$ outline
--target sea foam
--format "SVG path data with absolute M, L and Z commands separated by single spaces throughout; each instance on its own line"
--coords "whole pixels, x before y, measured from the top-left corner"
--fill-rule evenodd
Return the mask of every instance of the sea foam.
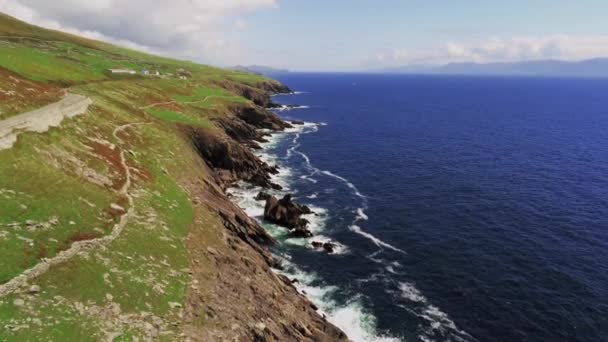
M 369 342 L 373 341 L 386 342 L 400 341 L 396 338 L 384 336 L 376 331 L 376 318 L 365 310 L 359 298 L 355 297 L 345 303 L 339 303 L 332 299 L 332 295 L 339 291 L 338 287 L 318 285 L 319 280 L 316 274 L 304 272 L 291 262 L 289 255 L 280 255 L 284 269 L 277 272 L 299 280 L 294 286 L 320 308 L 318 313 L 326 315 L 329 321 L 344 331 L 353 342 Z M 289 239 L 287 229 L 263 221 L 264 203 L 253 198 L 263 188 L 240 182 L 237 186 L 228 190 L 234 201 L 250 216 L 258 220 L 269 233 L 274 238 L 288 245 L 311 248 L 311 241 L 329 242 L 335 245 L 334 254 L 341 254 L 348 253 L 348 247 L 322 234 L 326 227 L 326 223 L 331 213 L 325 208 L 309 205 L 314 214 L 303 215 L 309 222 L 309 230 L 314 233 L 314 237 L 307 239 Z M 292 146 L 287 151 L 287 159 L 296 154 L 302 157 L 310 173 L 301 177 L 313 183 L 318 180 L 310 177 L 316 174 L 322 174 L 342 181 L 358 196 L 366 203 L 366 198 L 358 190 L 355 185 L 344 178 L 327 171 L 320 170 L 313 166 L 309 157 L 296 149 L 300 146 L 298 141 L 302 134 L 314 133 L 318 130 L 319 124 L 307 122 L 303 125 L 296 126 L 280 133 L 274 133 L 267 137 L 268 142 L 260 144 L 264 150 L 256 151 L 256 155 L 267 164 L 279 166 L 279 173 L 271 177 L 272 181 L 284 187 L 283 191 L 263 189 L 274 196 L 282 196 L 289 188 L 293 179 L 294 172 L 283 164 L 278 156 L 272 153 L 273 149 L 292 134 Z M 368 234 L 380 246 L 400 251 L 400 250 Z M 356 220 L 369 220 L 362 207 L 357 212 Z M 315 193 L 306 197 L 312 199 L 317 197 L 319 193 Z

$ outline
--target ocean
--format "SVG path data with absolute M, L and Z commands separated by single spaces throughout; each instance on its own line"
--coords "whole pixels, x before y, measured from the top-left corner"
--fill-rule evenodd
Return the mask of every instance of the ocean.
M 274 180 L 286 189 L 275 194 L 293 193 L 297 202 L 309 205 L 316 214 L 307 216 L 315 237 L 307 240 L 288 239 L 285 229 L 264 222 L 264 227 L 281 243 L 273 249 L 286 268 L 281 272 L 299 281 L 295 285 L 312 299 L 329 320 L 344 330 L 353 341 L 605 341 L 608 337 L 608 80 L 579 79 L 414 76 L 394 75 L 290 73 L 277 77 L 297 93 L 274 97 L 275 102 L 301 106 L 277 112 L 284 118 L 304 120 L 306 124 L 272 136 L 258 155 L 281 170 Z M 244 184 L 230 190 L 240 207 L 262 221 L 264 203 L 252 199 L 260 189 Z M 310 241 L 332 241 L 339 247 L 332 255 L 311 248 Z

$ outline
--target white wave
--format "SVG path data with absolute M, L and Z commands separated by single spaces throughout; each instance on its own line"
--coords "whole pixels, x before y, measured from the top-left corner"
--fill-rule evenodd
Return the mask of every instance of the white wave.
M 282 105 L 282 106 L 277 108 L 273 108 L 273 110 L 280 111 L 280 112 L 284 111 L 288 111 L 296 109 L 307 109 L 311 107 L 304 105 L 297 105 L 293 106 L 286 105 Z
M 450 336 L 450 339 L 457 341 L 474 341 L 475 339 L 463 330 L 458 329 L 455 323 L 451 320 L 447 314 L 443 312 L 437 307 L 429 303 L 427 299 L 413 284 L 406 282 L 399 282 L 399 296 L 414 305 L 407 305 L 399 304 L 398 306 L 425 320 L 428 323 L 419 325 L 425 331 L 418 337 L 424 341 L 430 341 L 434 340 L 439 336 Z
M 331 172 L 326 170 L 319 171 L 326 175 L 340 180 L 344 182 L 348 187 L 352 189 L 355 194 L 359 197 L 365 200 L 367 200 L 365 196 L 359 192 L 359 191 L 356 186 L 345 178 L 342 177 Z
M 362 220 L 366 221 L 370 219 L 364 211 L 364 208 L 357 208 L 356 212 L 357 214 L 353 223 L 349 228 L 350 230 L 371 240 L 375 244 L 380 247 L 384 247 L 405 254 L 406 252 L 385 242 L 370 234 L 365 232 L 358 226 L 354 224 L 358 221 Z M 361 193 L 355 185 L 347 179 L 343 177 L 326 170 L 320 170 L 312 165 L 309 157 L 305 154 L 299 151 L 294 148 L 293 151 L 301 156 L 305 161 L 307 165 L 313 172 L 312 174 L 321 173 L 339 180 L 346 184 L 353 192 L 356 195 L 363 200 L 363 205 L 367 206 L 367 197 Z M 303 179 L 308 176 L 302 176 Z M 296 141 L 294 138 L 294 144 Z
M 315 170 L 318 170 L 316 168 L 312 166 L 310 159 L 307 155 L 299 151 L 295 150 L 294 151 L 294 152 L 300 155 L 305 161 L 309 169 L 317 171 Z
M 366 312 L 359 298 L 354 298 L 343 306 L 331 299 L 331 294 L 338 290 L 337 287 L 312 285 L 317 275 L 303 272 L 288 261 L 290 257 L 285 255 L 282 262 L 290 264 L 286 271 L 276 271 L 286 275 L 291 278 L 296 277 L 299 282 L 294 284 L 299 291 L 303 293 L 320 308 L 319 313 L 327 315 L 328 320 L 343 330 L 348 336 L 350 340 L 357 342 L 368 342 L 375 341 L 386 342 L 399 341 L 399 339 L 380 335 L 376 331 L 376 317 Z M 262 188 L 241 183 L 237 187 L 229 189 L 234 201 L 250 216 L 259 220 L 272 237 L 280 241 L 290 244 L 304 245 L 308 248 L 312 248 L 311 241 L 330 242 L 335 245 L 335 255 L 349 252 L 347 247 L 321 234 L 326 228 L 326 222 L 329 216 L 326 209 L 310 205 L 312 211 L 317 214 L 303 215 L 310 222 L 308 227 L 315 236 L 308 239 L 288 239 L 288 230 L 273 224 L 263 223 L 264 202 L 253 199 Z M 287 136 L 294 134 L 293 142 L 295 146 L 300 135 L 314 132 L 318 130 L 319 124 L 306 123 L 300 126 L 289 129 L 284 132 L 272 134 L 267 138 L 268 142 L 260 144 L 264 150 L 255 152 L 262 160 L 270 165 L 279 165 L 279 171 L 278 175 L 272 175 L 272 181 L 287 189 L 293 175 L 292 170 L 282 165 L 278 156 L 272 154 L 271 150 Z M 290 151 L 301 155 L 312 172 L 307 178 L 320 171 L 313 166 L 308 156 L 297 150 L 297 145 Z M 358 196 L 364 198 L 353 184 L 340 177 L 328 171 L 324 174 L 343 180 Z M 276 196 L 281 196 L 285 191 L 270 190 L 264 190 Z M 315 193 L 307 198 L 315 198 L 319 195 Z
M 404 298 L 414 302 L 422 303 L 426 303 L 427 300 L 413 284 L 402 282 L 403 283 L 399 283 L 399 288 L 401 292 L 401 296 Z
M 308 177 L 309 176 L 304 175 L 300 177 L 301 179 L 306 180 L 312 183 L 317 183 L 318 181 L 316 179 Z
M 366 221 L 370 219 L 369 218 L 365 213 L 363 208 L 359 208 L 356 210 L 357 214 L 356 219 L 358 220 L 362 220 Z
M 306 91 L 292 91 L 294 92 L 286 93 L 282 93 L 272 94 L 273 97 L 285 96 L 289 96 L 303 94 L 309 93 Z
M 312 242 L 328 243 L 332 244 L 334 248 L 333 249 L 332 255 L 340 255 L 345 254 L 349 252 L 348 247 L 332 239 L 321 234 L 318 234 L 313 237 L 308 239 L 309 244 L 308 246 L 313 249 L 320 251 L 324 250 L 322 248 L 316 249 L 312 246 Z
M 314 199 L 318 197 L 318 193 L 313 193 L 313 194 L 306 196 L 306 197 L 310 199 Z
M 313 284 L 317 278 L 316 274 L 304 272 L 287 260 L 282 260 L 286 271 L 276 271 L 291 279 L 295 278 L 299 281 L 293 284 L 299 292 L 304 293 L 313 303 L 319 307 L 318 313 L 326 315 L 329 321 L 342 330 L 347 334 L 349 339 L 355 342 L 387 342 L 400 341 L 400 339 L 381 335 L 376 331 L 376 320 L 374 316 L 366 312 L 361 303 L 359 298 L 355 298 L 343 305 L 341 305 L 332 299 L 332 295 L 338 288 L 331 286 L 315 286 Z
M 312 122 L 304 122 L 303 124 L 299 125 L 292 125 L 292 127 L 287 128 L 283 131 L 281 132 L 288 133 L 301 133 L 305 131 L 307 129 L 311 129 L 310 133 L 316 132 L 318 129 L 319 124 Z
M 374 236 L 373 235 L 363 231 L 359 226 L 355 225 L 352 225 L 348 228 L 352 231 L 358 234 L 367 238 L 379 247 L 384 247 L 400 253 L 406 254 L 406 252 L 383 241 Z

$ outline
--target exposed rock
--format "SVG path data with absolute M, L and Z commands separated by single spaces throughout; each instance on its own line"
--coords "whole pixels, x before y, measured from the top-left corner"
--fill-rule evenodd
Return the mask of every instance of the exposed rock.
M 295 238 L 308 238 L 313 236 L 312 232 L 306 228 L 304 227 L 298 227 L 289 232 L 289 236 Z M 307 222 L 309 221 L 303 220 Z
M 214 119 L 215 122 L 233 139 L 241 143 L 247 144 L 249 146 L 255 148 L 260 148 L 255 142 L 267 142 L 263 137 L 263 133 L 259 132 L 256 127 L 249 124 L 242 120 L 222 116 Z
M 264 213 L 264 218 L 269 221 L 282 226 L 292 229 L 300 229 L 295 235 L 309 235 L 304 231 L 308 221 L 305 219 L 301 218 L 301 215 L 311 213 L 311 210 L 306 206 L 297 204 L 292 201 L 292 195 L 287 194 L 280 200 L 273 196 L 267 197 Z
M 275 130 L 281 130 L 292 127 L 290 124 L 282 120 L 279 116 L 272 112 L 263 108 L 257 107 L 248 107 L 244 108 L 240 108 L 236 114 L 237 117 L 249 124 L 255 127 L 260 128 Z
M 304 121 L 298 120 L 291 120 L 290 123 L 294 125 L 304 125 L 305 123 Z
M 186 128 L 187 132 L 190 136 L 197 150 L 204 159 L 215 172 L 218 177 L 218 181 L 225 187 L 238 180 L 244 180 L 259 186 L 276 188 L 277 186 L 271 183 L 269 174 L 276 171 L 275 169 L 266 164 L 254 155 L 247 147 L 220 133 L 213 130 L 203 129 Z
M 315 248 L 320 249 L 322 248 L 325 252 L 329 253 L 333 253 L 335 250 L 336 245 L 334 243 L 328 242 L 324 242 L 314 241 L 310 244 Z
M 267 201 L 271 196 L 271 195 L 263 191 L 260 191 L 256 196 L 254 199 L 258 201 Z
M 260 107 L 270 107 L 272 104 L 270 94 L 285 94 L 294 93 L 288 87 L 278 82 L 269 80 L 265 82 L 259 82 L 254 87 L 245 85 L 241 83 L 227 81 L 225 80 L 216 82 L 217 85 L 229 91 L 237 94 L 250 100 Z
M 280 261 L 272 255 L 264 245 L 275 241 L 264 229 L 227 198 L 224 189 L 238 181 L 245 181 L 262 187 L 281 189 L 270 181 L 270 174 L 278 172 L 278 168 L 265 164 L 249 150 L 262 141 L 269 130 L 280 130 L 291 126 L 271 111 L 251 105 L 243 106 L 228 107 L 229 112 L 222 116 L 212 119 L 217 129 L 196 129 L 189 127 L 182 127 L 204 161 L 205 173 L 215 176 L 189 189 L 198 194 L 195 203 L 205 204 L 211 211 L 216 212 L 225 230 L 223 236 L 226 243 L 201 248 L 197 241 L 208 241 L 207 236 L 213 220 L 202 229 L 193 229 L 187 242 L 191 251 L 197 255 L 192 260 L 193 278 L 188 297 L 183 304 L 185 340 L 201 341 L 347 341 L 345 334 L 324 319 L 313 305 L 295 289 L 287 277 L 274 273 L 271 268 L 281 268 Z M 311 236 L 306 227 L 307 221 L 299 216 L 312 212 L 309 208 L 292 202 L 290 195 L 280 200 L 262 192 L 255 199 L 274 202 L 274 207 L 271 211 L 293 230 L 294 235 Z M 277 82 L 271 82 L 259 88 L 244 86 L 228 81 L 222 81 L 220 86 L 247 98 L 257 104 L 267 106 L 272 102 L 266 92 L 290 92 L 289 88 L 282 88 Z M 215 286 L 205 288 L 196 279 L 207 279 L 214 276 Z M 211 272 L 209 267 L 197 267 L 201 258 L 212 259 Z M 195 324 L 202 319 L 209 323 L 202 327 Z

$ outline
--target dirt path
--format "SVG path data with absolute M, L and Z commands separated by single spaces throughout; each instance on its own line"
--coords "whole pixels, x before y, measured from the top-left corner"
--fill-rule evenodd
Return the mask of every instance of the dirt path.
M 80 95 L 67 93 L 62 100 L 32 111 L 13 116 L 7 119 L 0 121 L 0 150 L 11 148 L 17 140 L 17 136 L 22 132 L 29 131 L 42 133 L 47 131 L 51 127 L 58 127 L 65 118 L 70 118 L 84 113 L 92 102 L 90 98 Z
M 205 99 L 199 100 L 182 102 L 174 101 L 160 102 L 140 107 L 138 108 L 143 110 L 158 106 L 172 104 L 188 104 L 203 103 L 207 101 L 208 99 L 216 97 L 221 97 L 223 96 L 214 95 L 210 95 L 203 98 Z
M 73 243 L 69 249 L 63 251 L 51 258 L 42 259 L 38 264 L 12 279 L 6 283 L 0 285 L 0 297 L 5 296 L 26 285 L 31 280 L 45 273 L 52 266 L 65 262 L 80 253 L 84 253 L 100 246 L 105 245 L 113 241 L 121 234 L 129 219 L 134 213 L 134 205 L 132 196 L 129 193 L 132 178 L 130 169 L 126 162 L 125 154 L 125 150 L 121 148 L 120 157 L 120 162 L 125 174 L 125 181 L 122 187 L 118 191 L 118 195 L 126 197 L 128 201 L 129 207 L 125 213 L 121 216 L 119 222 L 115 224 L 110 234 L 103 237 L 84 241 L 78 241 Z M 130 127 L 145 124 L 148 122 L 140 122 L 138 123 L 131 123 L 119 126 L 114 129 L 113 135 L 121 145 L 125 142 L 119 137 L 119 133 Z

